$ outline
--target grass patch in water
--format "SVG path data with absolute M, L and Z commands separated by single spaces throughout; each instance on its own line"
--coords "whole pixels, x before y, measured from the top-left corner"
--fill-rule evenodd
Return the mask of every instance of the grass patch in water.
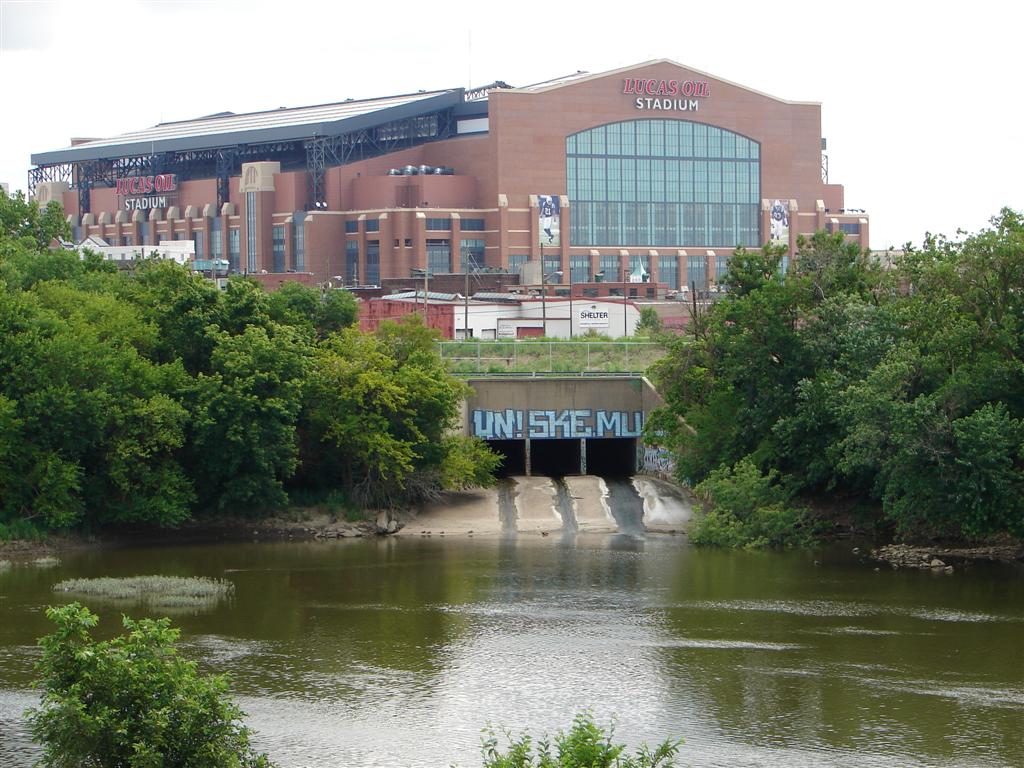
M 189 609 L 210 608 L 233 594 L 234 586 L 230 581 L 199 577 L 147 576 L 134 576 L 121 578 L 108 577 L 85 579 L 70 579 L 54 584 L 54 591 L 86 596 L 91 596 L 122 603 L 142 604 L 152 608 L 169 609 Z
M 31 565 L 43 568 L 54 567 L 60 564 L 59 558 L 48 556 L 42 556 L 31 561 Z

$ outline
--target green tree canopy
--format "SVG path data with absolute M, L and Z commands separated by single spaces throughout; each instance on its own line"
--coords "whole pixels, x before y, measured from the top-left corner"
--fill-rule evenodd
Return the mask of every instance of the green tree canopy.
M 651 421 L 651 437 L 676 451 L 680 478 L 695 484 L 744 460 L 794 492 L 851 494 L 880 505 L 883 523 L 906 535 L 980 537 L 999 532 L 1024 533 L 1024 439 L 1024 217 L 1005 208 L 987 229 L 958 241 L 928 236 L 921 250 L 910 248 L 886 270 L 839 234 L 819 233 L 801 242 L 788 275 L 779 272 L 777 250 L 737 251 L 723 282 L 730 292 L 694 324 L 692 336 L 674 341 L 654 372 L 667 404 Z
M 223 292 L 208 280 L 171 261 L 143 260 L 122 271 L 96 257 L 46 248 L 60 210 L 42 213 L 19 197 L 0 200 L 0 527 L 0 533 L 15 524 L 46 530 L 139 523 L 172 526 L 205 512 L 257 515 L 289 503 L 288 489 L 340 491 L 356 502 L 407 504 L 444 489 L 488 482 L 498 459 L 482 445 L 452 432 L 460 401 L 468 391 L 442 367 L 433 332 L 413 322 L 385 327 L 375 336 L 354 329 L 357 306 L 348 291 L 318 291 L 292 282 L 269 294 L 253 280 L 233 276 Z

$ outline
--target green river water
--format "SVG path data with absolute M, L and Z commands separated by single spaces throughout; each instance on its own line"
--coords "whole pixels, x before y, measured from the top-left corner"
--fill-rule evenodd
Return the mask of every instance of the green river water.
M 281 766 L 479 766 L 480 729 L 488 722 L 539 734 L 568 724 L 575 712 L 590 707 L 602 724 L 616 719 L 616 736 L 632 745 L 683 736 L 682 766 L 1024 766 L 1024 570 L 1016 566 L 978 565 L 952 574 L 880 569 L 852 554 L 850 545 L 806 552 L 740 553 L 694 550 L 679 536 L 649 534 L 645 537 L 607 536 L 400 537 L 295 543 L 226 543 L 104 549 L 67 553 L 50 568 L 19 563 L 0 571 L 0 767 L 27 768 L 38 753 L 26 737 L 21 712 L 36 701 L 32 686 L 36 638 L 50 629 L 42 610 L 69 598 L 52 593 L 53 583 L 72 576 L 158 574 L 201 575 L 230 579 L 237 589 L 233 599 L 207 611 L 172 615 L 183 631 L 184 650 L 210 670 L 230 672 L 235 693 L 258 733 L 257 744 Z M 118 631 L 121 606 L 86 600 L 101 616 L 100 635 Z

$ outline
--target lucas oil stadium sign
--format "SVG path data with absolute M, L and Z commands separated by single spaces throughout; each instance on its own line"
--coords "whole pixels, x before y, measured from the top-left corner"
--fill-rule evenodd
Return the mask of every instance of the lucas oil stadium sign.
M 625 78 L 622 93 L 636 96 L 634 103 L 637 109 L 662 110 L 697 111 L 699 107 L 699 98 L 710 97 L 710 89 L 707 81 Z
M 148 210 L 167 207 L 168 203 L 168 195 L 176 196 L 178 189 L 177 175 L 173 174 L 156 174 L 158 175 L 121 177 L 116 180 L 116 191 L 118 196 L 123 198 L 124 208 L 129 211 L 142 210 Z

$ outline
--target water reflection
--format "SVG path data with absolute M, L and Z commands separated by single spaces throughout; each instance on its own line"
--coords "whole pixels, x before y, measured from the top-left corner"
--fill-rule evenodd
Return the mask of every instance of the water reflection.
M 0 765 L 18 768 L 32 764 L 19 714 L 29 704 L 36 637 L 48 630 L 41 608 L 64 599 L 49 589 L 66 577 L 158 573 L 228 577 L 237 589 L 230 604 L 180 617 L 187 650 L 209 670 L 228 671 L 260 742 L 282 766 L 478 765 L 479 730 L 486 721 L 536 733 L 563 725 L 582 707 L 591 707 L 602 722 L 617 717 L 619 736 L 633 743 L 685 736 L 684 762 L 704 766 L 1003 766 L 1024 764 L 1024 580 L 1019 570 L 981 569 L 951 577 L 872 570 L 840 552 L 756 554 L 694 551 L 672 536 L 574 535 L 554 537 L 510 535 L 489 540 L 394 539 L 321 543 L 231 544 L 74 553 L 51 569 L 13 568 L 0 574 Z M 118 613 L 98 604 L 102 635 L 119 629 Z

